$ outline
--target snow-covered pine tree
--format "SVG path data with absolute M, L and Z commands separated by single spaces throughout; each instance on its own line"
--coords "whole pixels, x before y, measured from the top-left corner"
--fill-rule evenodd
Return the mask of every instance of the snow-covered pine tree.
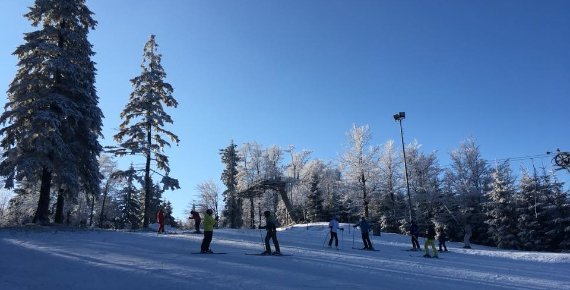
M 164 147 L 171 147 L 167 139 L 178 144 L 180 139 L 173 133 L 165 128 L 165 123 L 173 124 L 172 118 L 165 110 L 164 106 L 177 108 L 178 103 L 172 95 L 173 87 L 165 81 L 166 73 L 161 64 L 161 55 L 157 51 L 158 45 L 155 39 L 155 35 L 151 35 L 144 47 L 142 70 L 142 74 L 130 80 L 134 88 L 130 96 L 129 101 L 121 113 L 122 122 L 119 132 L 113 137 L 119 143 L 119 149 L 111 151 L 117 155 L 122 156 L 129 154 L 141 154 L 145 157 L 144 182 L 144 210 L 143 227 L 148 227 L 149 220 L 152 215 L 151 203 L 153 186 L 151 171 L 159 170 L 165 173 L 161 182 L 165 189 L 176 189 L 180 188 L 176 179 L 169 177 L 170 170 L 168 157 L 164 152 Z M 152 168 L 151 162 L 155 163 L 156 169 Z
M 487 218 L 485 222 L 489 225 L 488 232 L 490 237 L 498 248 L 509 249 L 515 249 L 519 248 L 517 217 L 516 208 L 517 210 L 517 196 L 514 177 L 510 168 L 510 163 L 508 161 L 496 165 L 495 169 L 492 174 L 492 181 L 490 185 L 491 189 L 486 195 L 488 199 L 484 206 Z
M 544 211 L 544 188 L 535 170 L 533 174 L 524 171 L 520 183 L 519 206 L 517 210 L 518 218 L 518 225 L 519 231 L 518 235 L 522 249 L 529 250 L 547 250 L 545 231 L 546 224 L 549 220 Z
M 309 191 L 307 197 L 306 209 L 308 218 L 314 222 L 324 221 L 323 202 L 323 197 L 322 191 L 320 187 L 320 178 L 318 170 L 313 170 L 310 175 L 310 182 Z
M 236 149 L 237 147 L 232 140 L 229 146 L 220 150 L 222 162 L 225 166 L 225 168 L 221 176 L 221 180 L 227 188 L 223 193 L 225 203 L 225 207 L 222 214 L 225 216 L 225 220 L 230 228 L 241 228 L 243 225 L 242 213 L 243 215 L 242 204 L 242 199 L 237 194 L 237 178 L 238 172 L 237 167 L 240 160 Z
M 543 169 L 543 173 L 540 177 L 543 190 L 542 191 L 542 215 L 545 219 L 544 228 L 544 243 L 547 250 L 553 251 L 566 250 L 570 249 L 570 240 L 568 239 L 570 236 L 570 202 L 567 195 L 563 192 L 563 184 L 557 180 L 554 174 L 546 172 L 546 169 Z
M 8 90 L 8 101 L 5 107 L 5 111 L 0 118 L 0 122 L 8 125 L 0 130 L 0 134 L 4 137 L 1 144 L 4 150 L 4 159 L 0 164 L 0 174 L 8 177 L 8 188 L 13 186 L 13 180 L 41 180 L 40 194 L 34 221 L 44 223 L 49 221 L 50 192 L 53 186 L 64 189 L 70 196 L 76 196 L 80 189 L 96 195 L 99 191 L 100 176 L 96 159 L 101 150 L 98 138 L 101 134 L 102 113 L 98 107 L 98 99 L 95 88 L 95 66 L 91 58 L 94 54 L 92 47 L 87 38 L 88 32 L 96 26 L 96 22 L 92 17 L 92 13 L 87 7 L 84 0 L 37 0 L 26 15 L 34 27 L 42 26 L 39 30 L 25 34 L 25 44 L 18 47 L 14 53 L 19 58 L 18 71 Z
M 125 183 L 125 187 L 120 191 L 119 208 L 121 214 L 118 219 L 116 227 L 121 228 L 129 227 L 132 229 L 137 229 L 141 226 L 142 216 L 142 207 L 140 195 L 140 189 L 135 185 L 135 181 L 141 185 L 144 181 L 138 175 L 132 164 L 128 170 L 119 173 L 120 178 L 124 179 Z

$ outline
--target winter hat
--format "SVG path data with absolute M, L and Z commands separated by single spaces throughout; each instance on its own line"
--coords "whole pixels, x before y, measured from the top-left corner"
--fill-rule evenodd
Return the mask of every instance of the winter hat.
M 266 216 L 266 217 L 270 215 L 270 211 L 266 210 L 268 211 L 264 211 L 264 216 Z
M 213 210 L 212 209 L 208 209 L 207 208 L 206 213 L 210 215 L 213 214 Z

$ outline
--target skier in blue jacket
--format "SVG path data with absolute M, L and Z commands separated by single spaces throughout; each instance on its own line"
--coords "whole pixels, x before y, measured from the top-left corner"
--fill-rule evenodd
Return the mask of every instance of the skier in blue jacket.
M 369 235 L 371 228 L 369 224 L 366 220 L 365 217 L 362 217 L 360 222 L 353 226 L 356 228 L 356 227 L 360 227 L 361 231 L 362 238 L 365 250 L 374 250 L 374 249 L 370 240 Z

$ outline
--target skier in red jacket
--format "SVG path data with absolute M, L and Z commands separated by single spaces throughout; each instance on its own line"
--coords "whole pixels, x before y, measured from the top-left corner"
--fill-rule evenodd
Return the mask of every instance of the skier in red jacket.
M 191 217 L 188 218 L 190 219 L 194 219 L 195 225 L 195 233 L 201 233 L 200 230 L 201 218 L 199 214 L 199 212 L 192 210 L 191 213 Z
M 158 234 L 163 233 L 164 233 L 164 227 L 165 217 L 164 213 L 163 208 L 160 208 L 157 214 L 157 223 L 159 223 L 159 225 Z

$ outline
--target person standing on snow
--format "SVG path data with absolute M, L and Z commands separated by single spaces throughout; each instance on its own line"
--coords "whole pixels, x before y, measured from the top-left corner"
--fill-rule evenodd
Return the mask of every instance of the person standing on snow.
M 210 248 L 210 244 L 212 240 L 213 236 L 213 229 L 215 222 L 214 218 L 212 217 L 213 211 L 212 209 L 207 209 L 205 214 L 204 217 L 204 237 L 201 246 L 201 253 L 213 253 Z
M 336 217 L 333 217 L 331 221 L 329 222 L 330 234 L 330 239 L 328 244 L 330 248 L 332 246 L 333 238 L 335 242 L 335 246 L 338 250 L 338 237 L 337 232 L 339 229 L 342 231 L 345 229 L 341 228 L 339 228 L 339 224 Z
M 264 216 L 266 220 L 266 224 L 267 225 L 258 227 L 261 229 L 266 229 L 265 243 L 265 247 L 266 251 L 261 254 L 268 255 L 281 255 L 280 250 L 279 244 L 277 239 L 276 230 L 276 223 L 275 219 L 271 216 L 271 212 L 269 211 L 265 211 Z M 272 238 L 275 249 L 275 252 L 272 253 L 269 241 Z
M 159 225 L 158 234 L 164 233 L 164 227 L 165 219 L 165 215 L 162 207 L 160 207 L 158 212 L 157 213 L 157 222 Z
M 201 218 L 198 212 L 193 210 L 191 212 L 191 217 L 188 218 L 190 219 L 194 219 L 195 225 L 195 233 L 201 233 L 200 230 Z
M 433 252 L 433 256 L 434 258 L 438 258 L 438 253 L 435 244 L 435 240 L 436 232 L 434 227 L 431 223 L 426 231 L 426 240 L 424 244 L 424 257 L 430 258 L 429 251 L 427 247 L 431 245 Z
M 371 229 L 370 224 L 366 221 L 365 217 L 361 217 L 361 221 L 355 225 L 354 224 L 354 228 L 359 227 L 360 227 L 361 231 L 362 241 L 363 239 L 364 248 L 362 249 L 369 250 L 374 250 L 371 241 L 369 237 L 369 233 Z
M 413 251 L 417 251 L 421 249 L 418 239 L 419 233 L 419 228 L 414 220 L 412 220 L 411 225 L 409 229 L 409 231 L 411 235 L 411 239 L 413 248 L 412 249 Z

